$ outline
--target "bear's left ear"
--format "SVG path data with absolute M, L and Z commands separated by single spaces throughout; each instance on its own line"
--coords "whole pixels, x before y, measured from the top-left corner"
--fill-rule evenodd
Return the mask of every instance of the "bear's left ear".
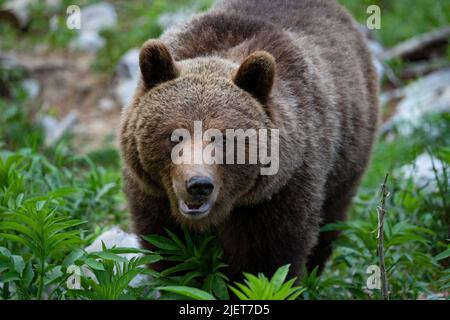
M 140 52 L 139 63 L 144 82 L 146 89 L 150 89 L 159 84 L 174 79 L 178 76 L 179 72 L 171 55 L 164 43 L 158 40 L 148 40 L 143 45 Z
M 257 99 L 264 104 L 266 103 L 273 85 L 275 73 L 275 65 L 276 65 L 274 57 L 269 53 L 265 51 L 256 51 L 247 57 L 241 65 L 234 77 L 233 81 L 237 86 L 253 95 Z

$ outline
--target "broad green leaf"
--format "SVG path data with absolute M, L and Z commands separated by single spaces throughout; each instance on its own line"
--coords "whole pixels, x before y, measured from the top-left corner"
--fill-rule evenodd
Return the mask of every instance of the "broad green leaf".
M 176 244 L 180 249 L 185 249 L 185 245 L 183 243 L 174 233 L 167 229 L 165 229 L 166 232 L 169 236 Z
M 237 289 L 231 286 L 229 286 L 230 290 L 241 300 L 249 300 L 249 298 L 243 293 Z
M 288 264 L 279 268 L 272 277 L 270 281 L 275 291 L 278 291 L 281 286 L 285 280 L 287 275 L 289 271 L 290 265 Z
M 10 271 L 10 272 L 5 273 L 7 274 L 0 275 L 0 282 L 6 283 L 8 282 L 17 281 L 21 279 L 20 275 L 18 272 L 14 271 Z
M 20 274 L 22 274 L 22 273 L 25 268 L 25 263 L 22 257 L 23 256 L 13 255 L 12 254 L 11 259 L 12 265 L 14 269 L 14 270 Z
M 215 300 L 214 296 L 213 296 L 207 292 L 199 289 L 185 286 L 166 286 L 164 287 L 158 287 L 157 289 L 159 290 L 166 291 L 178 294 L 197 300 Z
M 97 252 L 94 252 L 88 255 L 91 257 L 96 257 L 117 262 L 119 262 L 123 263 L 128 261 L 126 258 L 116 254 L 106 251 L 101 251 Z
M 434 261 L 439 261 L 443 259 L 445 259 L 449 257 L 450 257 L 450 248 L 446 248 L 448 249 L 444 251 L 433 258 Z
M 72 265 L 86 253 L 82 250 L 80 249 L 76 249 L 73 251 L 63 260 L 62 267 L 66 268 Z
M 180 249 L 170 240 L 169 239 L 162 236 L 156 235 L 150 235 L 148 236 L 143 236 L 143 238 L 151 244 L 160 249 L 172 251 L 176 251 Z
M 103 264 L 98 261 L 97 260 L 92 258 L 89 258 L 85 260 L 85 263 L 90 267 L 95 270 L 99 270 L 101 271 L 105 270 Z
M 216 275 L 214 275 L 213 278 L 213 294 L 222 300 L 229 300 L 229 296 L 226 283 L 220 276 Z

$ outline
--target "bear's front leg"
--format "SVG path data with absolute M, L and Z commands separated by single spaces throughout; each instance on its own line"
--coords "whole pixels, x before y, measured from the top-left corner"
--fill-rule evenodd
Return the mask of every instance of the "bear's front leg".
M 319 232 L 321 200 L 312 193 L 307 195 L 295 192 L 288 186 L 271 199 L 253 206 L 243 207 L 233 210 L 231 217 L 219 229 L 219 238 L 225 255 L 229 276 L 234 280 L 242 279 L 242 272 L 247 272 L 255 274 L 261 272 L 270 277 L 281 266 L 290 264 L 289 277 L 300 276 L 312 248 L 316 244 Z
M 165 236 L 167 236 L 165 229 L 167 229 L 174 233 L 178 236 L 182 237 L 183 233 L 179 225 L 175 223 L 171 215 L 168 199 L 163 197 L 155 197 L 150 195 L 142 189 L 136 181 L 134 181 L 132 177 L 125 175 L 124 182 L 124 191 L 127 198 L 131 215 L 133 232 L 138 236 L 142 247 L 151 250 L 157 249 L 141 237 L 144 236 L 154 234 Z M 173 263 L 159 262 L 151 265 L 151 268 L 156 270 L 161 271 L 169 267 L 173 266 Z

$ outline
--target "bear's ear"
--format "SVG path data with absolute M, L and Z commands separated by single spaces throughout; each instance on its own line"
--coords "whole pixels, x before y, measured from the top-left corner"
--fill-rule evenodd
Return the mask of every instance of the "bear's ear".
M 146 89 L 150 89 L 159 84 L 174 79 L 178 76 L 179 72 L 171 55 L 167 47 L 160 40 L 148 40 L 143 45 L 140 52 L 139 63 L 144 82 Z
M 262 103 L 266 103 L 273 85 L 275 73 L 275 59 L 271 54 L 265 51 L 256 51 L 246 58 L 239 68 L 233 79 L 235 84 L 242 89 L 250 93 Z

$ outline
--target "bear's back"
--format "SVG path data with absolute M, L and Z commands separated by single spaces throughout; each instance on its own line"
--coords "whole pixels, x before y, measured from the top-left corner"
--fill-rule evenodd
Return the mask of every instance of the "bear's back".
M 223 0 L 215 6 L 215 11 L 240 15 L 244 17 L 250 17 L 262 19 L 275 24 L 287 30 L 298 31 L 309 33 L 320 33 L 325 26 L 328 28 L 335 28 L 343 24 L 352 24 L 351 18 L 345 14 L 343 10 L 331 0 Z

